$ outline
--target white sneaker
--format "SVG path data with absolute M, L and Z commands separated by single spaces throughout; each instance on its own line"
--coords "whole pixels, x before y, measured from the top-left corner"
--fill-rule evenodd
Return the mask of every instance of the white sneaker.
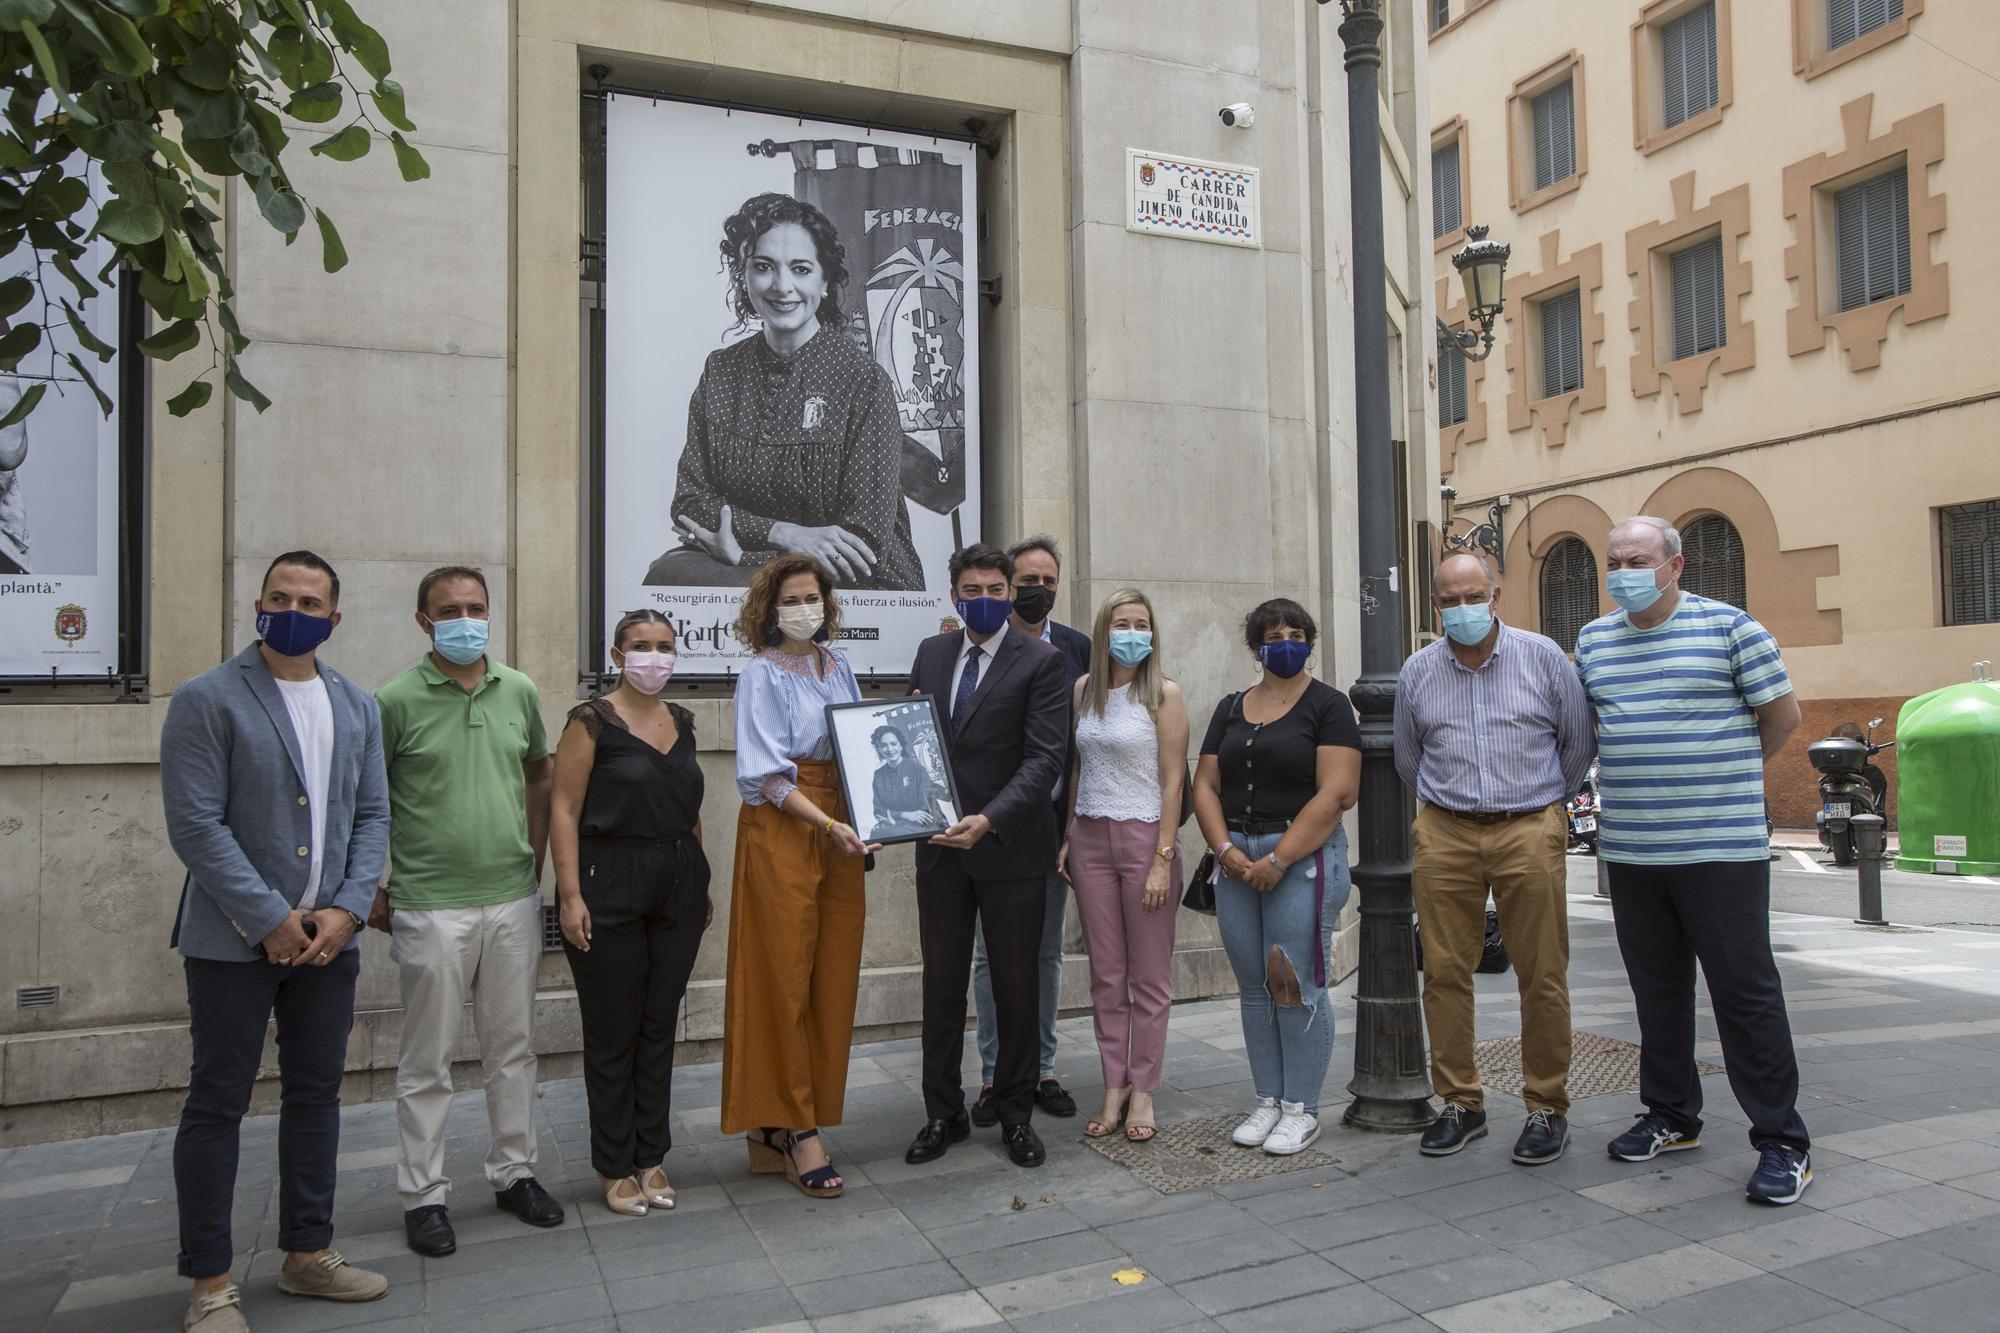
M 1239 1146 L 1256 1147 L 1264 1145 L 1282 1118 L 1278 1104 L 1273 1098 L 1259 1097 L 1255 1110 L 1232 1132 L 1232 1141 Z
M 1282 1116 L 1260 1146 L 1269 1154 L 1283 1156 L 1296 1154 L 1311 1146 L 1320 1135 L 1320 1125 L 1316 1116 L 1305 1112 L 1302 1103 L 1281 1103 Z

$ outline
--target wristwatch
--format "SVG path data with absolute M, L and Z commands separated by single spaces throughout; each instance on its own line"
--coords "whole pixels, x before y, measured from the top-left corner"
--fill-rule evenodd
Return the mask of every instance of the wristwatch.
M 1177 850 L 1174 844 L 1170 844 L 1156 849 L 1156 854 L 1160 860 L 1171 862 Z
M 1288 867 L 1279 859 L 1274 849 L 1265 859 L 1282 875 Z

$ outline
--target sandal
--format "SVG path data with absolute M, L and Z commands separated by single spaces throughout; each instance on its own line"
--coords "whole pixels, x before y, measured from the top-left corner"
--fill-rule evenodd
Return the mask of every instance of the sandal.
M 777 1128 L 757 1128 L 750 1131 L 746 1138 L 750 1171 L 754 1174 L 781 1174 L 786 1170 L 783 1142 L 784 1131 Z
M 648 1205 L 654 1209 L 671 1210 L 676 1206 L 676 1193 L 669 1182 L 662 1164 L 643 1169 L 637 1176 L 637 1182 Z
M 643 1188 L 635 1177 L 627 1176 L 614 1181 L 605 1182 L 600 1176 L 606 1205 L 611 1212 L 624 1216 L 641 1217 L 646 1216 L 649 1210 L 649 1203 Z M 628 1185 L 632 1186 L 635 1192 L 629 1195 L 621 1194 L 621 1189 Z
M 1143 1116 L 1131 1115 L 1127 1117 L 1124 1136 L 1129 1143 L 1142 1144 L 1154 1138 L 1159 1130 L 1154 1119 L 1150 1093 L 1148 1095 L 1148 1107 Z M 1136 1101 L 1136 1092 L 1132 1099 Z
M 804 1193 L 812 1197 L 827 1198 L 839 1197 L 844 1189 L 840 1174 L 830 1162 L 824 1166 L 801 1172 L 795 1159 L 795 1149 L 799 1143 L 818 1136 L 819 1132 L 816 1128 L 801 1132 L 788 1133 L 784 1158 L 786 1174 L 792 1183 Z
M 1083 1130 L 1084 1136 L 1095 1139 L 1108 1137 L 1118 1130 L 1125 1120 L 1125 1111 L 1130 1095 L 1128 1090 L 1125 1097 L 1120 1100 L 1119 1110 L 1115 1117 L 1109 1122 L 1094 1117 L 1087 1122 Z

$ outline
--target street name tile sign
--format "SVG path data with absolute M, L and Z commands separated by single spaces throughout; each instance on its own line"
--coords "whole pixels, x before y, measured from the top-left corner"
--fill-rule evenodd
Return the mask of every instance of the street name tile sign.
M 1127 148 L 1128 231 L 1253 248 L 1261 246 L 1261 202 L 1258 167 L 1213 162 L 1191 157 Z

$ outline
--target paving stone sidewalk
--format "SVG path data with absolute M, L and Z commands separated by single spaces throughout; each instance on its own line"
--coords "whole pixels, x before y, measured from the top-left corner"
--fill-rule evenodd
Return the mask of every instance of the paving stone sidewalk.
M 384 1330 L 879 1330 L 1445 1330 L 1475 1333 L 1602 1327 L 1624 1330 L 2000 1330 L 2000 936 L 1946 931 L 1872 931 L 1824 918 L 1778 917 L 1774 925 L 1801 1057 L 1804 1115 L 1815 1136 L 1816 1183 L 1794 1208 L 1758 1209 L 1741 1192 L 1754 1160 L 1724 1075 L 1710 1077 L 1704 1147 L 1642 1166 L 1609 1161 L 1602 1144 L 1636 1112 L 1632 1095 L 1593 1096 L 1574 1105 L 1570 1153 L 1547 1168 L 1515 1167 L 1507 1154 L 1524 1109 L 1514 1098 L 1489 1097 L 1494 1133 L 1453 1159 L 1420 1159 L 1414 1141 L 1330 1128 L 1320 1144 L 1336 1165 L 1164 1196 L 1079 1142 L 1080 1121 L 1038 1120 L 1050 1162 L 1033 1173 L 1011 1167 L 988 1130 L 927 1168 L 905 1166 L 901 1153 L 921 1119 L 916 1042 L 885 1042 L 856 1050 L 846 1124 L 826 1135 L 849 1184 L 842 1200 L 808 1201 L 780 1178 L 747 1174 L 742 1145 L 717 1133 L 718 1068 L 686 1067 L 676 1079 L 675 1212 L 636 1220 L 612 1217 L 594 1195 L 581 1084 L 547 1084 L 540 1102 L 542 1178 L 571 1209 L 562 1229 L 536 1233 L 494 1209 L 481 1179 L 485 1111 L 476 1090 L 454 1103 L 448 1158 L 461 1251 L 447 1260 L 421 1260 L 402 1246 L 392 1105 L 355 1106 L 344 1114 L 336 1246 L 393 1281 L 383 1302 L 339 1308 L 276 1293 L 275 1119 L 246 1121 L 236 1216 L 246 1314 L 257 1333 L 363 1326 Z M 0 1331 L 178 1329 L 186 1288 L 176 1276 L 170 1130 L 0 1152 Z M 1158 1116 L 1169 1123 L 1242 1109 L 1250 1094 L 1233 1000 L 1176 1010 Z M 1578 1029 L 1636 1041 L 1630 998 L 1603 902 L 1572 896 L 1573 994 Z M 1088 1113 L 1101 1094 L 1087 1017 L 1063 1021 L 1060 1069 Z M 1479 977 L 1480 1037 L 1514 1034 L 1513 977 Z M 1352 1062 L 1352 981 L 1341 990 L 1331 1112 Z M 1704 998 L 1701 1058 L 1721 1063 Z

